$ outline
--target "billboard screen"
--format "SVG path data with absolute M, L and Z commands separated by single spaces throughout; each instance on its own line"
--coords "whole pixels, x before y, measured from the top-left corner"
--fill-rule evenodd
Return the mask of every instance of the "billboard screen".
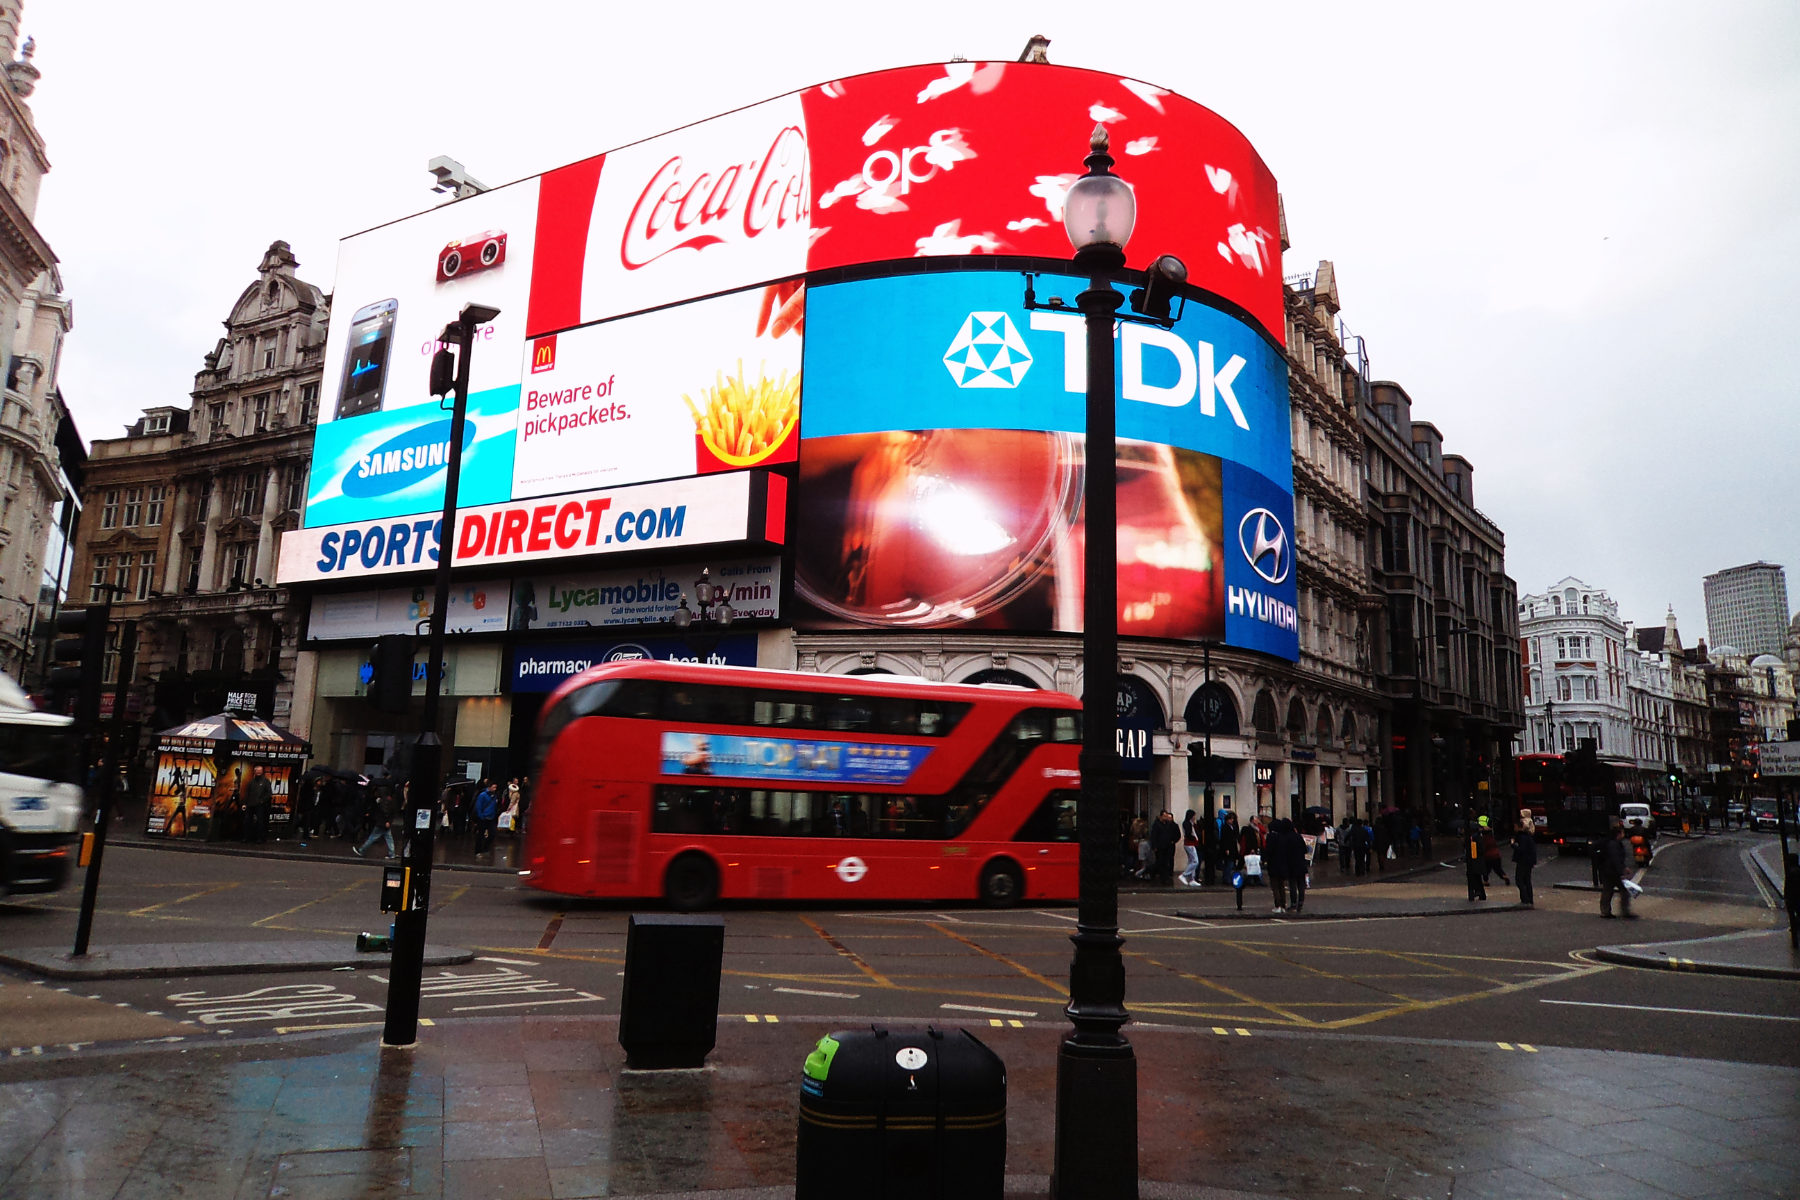
M 795 506 L 808 517 L 794 529 L 797 621 L 810 627 L 975 625 L 992 628 L 1075 632 L 1081 629 L 1086 358 L 1081 315 L 1023 309 L 1023 276 L 1009 272 L 941 272 L 813 286 L 808 303 L 807 396 Z M 1120 322 L 1117 335 L 1119 632 L 1147 637 L 1214 638 L 1292 659 L 1298 654 L 1292 552 L 1292 466 L 1285 362 L 1254 329 L 1225 313 L 1191 303 L 1172 331 Z M 1086 285 L 1079 278 L 1040 276 L 1038 295 L 1072 297 Z
M 1139 223 L 1129 251 L 1133 268 L 1168 252 L 1186 261 L 1192 283 L 1280 343 L 1284 326 L 1275 181 L 1247 140 L 1220 116 L 1164 89 L 1131 78 L 1045 64 L 953 62 L 857 75 L 775 98 L 347 238 L 341 245 L 304 526 L 311 530 L 421 516 L 440 508 L 449 433 L 448 413 L 427 394 L 428 367 L 444 325 L 475 300 L 501 310 L 477 335 L 460 497 L 477 506 L 793 460 L 807 273 L 888 261 L 964 255 L 1068 256 L 1061 209 L 1096 122 L 1110 130 L 1119 171 L 1138 191 Z

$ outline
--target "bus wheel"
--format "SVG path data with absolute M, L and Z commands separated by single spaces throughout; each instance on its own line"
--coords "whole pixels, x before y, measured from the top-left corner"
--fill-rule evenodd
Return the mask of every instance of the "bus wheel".
M 989 908 L 1011 908 L 1024 898 L 1025 884 L 1022 873 L 1017 865 L 1008 860 L 1001 859 L 987 864 L 982 870 L 979 883 L 980 899 Z
M 718 871 L 709 857 L 696 852 L 689 852 L 676 858 L 666 870 L 664 893 L 669 906 L 678 912 L 693 912 L 711 908 L 716 904 L 719 893 Z

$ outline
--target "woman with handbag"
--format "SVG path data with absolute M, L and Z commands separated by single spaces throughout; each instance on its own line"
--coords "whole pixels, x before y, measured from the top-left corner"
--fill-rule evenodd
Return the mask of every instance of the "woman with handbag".
M 1187 886 L 1196 886 L 1196 873 L 1200 864 L 1199 849 L 1199 835 L 1196 829 L 1196 812 L 1190 809 L 1186 813 L 1182 823 L 1182 844 L 1186 857 L 1186 866 L 1180 877 L 1180 881 Z

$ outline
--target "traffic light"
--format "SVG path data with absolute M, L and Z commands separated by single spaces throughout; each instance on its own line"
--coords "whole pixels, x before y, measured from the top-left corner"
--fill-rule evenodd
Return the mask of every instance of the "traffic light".
M 415 640 L 412 636 L 401 634 L 381 637 L 377 640 L 369 661 L 371 673 L 368 683 L 368 695 L 371 705 L 379 712 L 401 714 L 410 712 L 414 671 Z
M 73 711 L 77 730 L 83 733 L 91 732 L 98 721 L 103 680 L 109 610 L 108 604 L 83 608 L 62 609 L 56 616 L 55 627 L 58 636 L 52 646 L 52 664 L 47 681 L 51 692 L 76 700 Z

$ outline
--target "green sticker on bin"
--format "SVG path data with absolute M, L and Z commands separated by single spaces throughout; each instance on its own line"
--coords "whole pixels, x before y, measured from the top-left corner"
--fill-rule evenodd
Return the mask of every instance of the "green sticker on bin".
M 821 1038 L 817 1046 L 807 1057 L 803 1071 L 807 1077 L 821 1082 L 826 1080 L 840 1042 L 829 1036 Z

